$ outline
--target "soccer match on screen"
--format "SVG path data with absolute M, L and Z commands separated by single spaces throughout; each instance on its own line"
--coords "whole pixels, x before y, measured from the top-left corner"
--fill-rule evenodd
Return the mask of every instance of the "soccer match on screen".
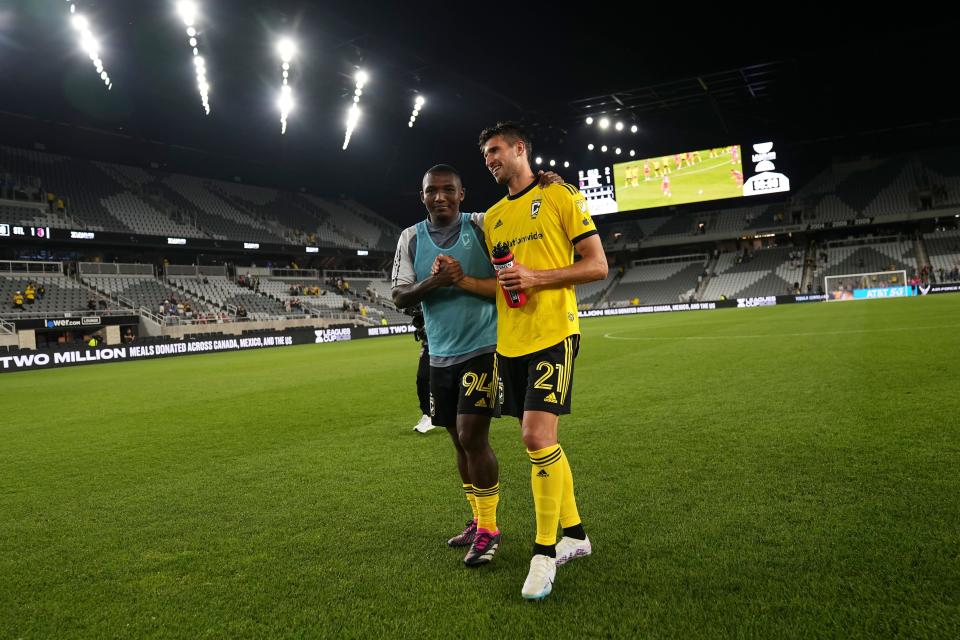
M 515 639 L 954 639 L 960 637 L 960 113 L 950 82 L 958 21 L 951 17 L 804 11 L 785 19 L 772 7 L 711 15 L 686 7 L 681 21 L 663 7 L 308 2 L 304 0 L 17 0 L 0 3 L 0 394 L 0 639 Z

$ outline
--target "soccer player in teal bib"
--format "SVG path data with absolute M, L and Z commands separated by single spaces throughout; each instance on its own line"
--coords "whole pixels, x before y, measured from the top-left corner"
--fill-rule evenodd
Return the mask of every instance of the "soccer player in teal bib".
M 477 566 L 491 562 L 499 545 L 501 535 L 496 518 L 499 495 L 498 462 L 488 440 L 491 417 L 499 417 L 501 389 L 496 367 L 496 304 L 497 286 L 483 234 L 482 213 L 461 213 L 460 208 L 466 194 L 459 174 L 452 166 L 440 164 L 429 169 L 423 177 L 421 199 L 428 212 L 428 218 L 404 230 L 399 239 L 392 274 L 393 299 L 399 309 L 422 304 L 430 356 L 430 404 L 432 423 L 447 429 L 456 451 L 456 459 L 464 492 L 473 514 L 463 531 L 447 541 L 451 547 L 470 547 L 464 559 L 466 566 Z M 544 176 L 546 181 L 558 181 L 559 177 L 551 173 Z

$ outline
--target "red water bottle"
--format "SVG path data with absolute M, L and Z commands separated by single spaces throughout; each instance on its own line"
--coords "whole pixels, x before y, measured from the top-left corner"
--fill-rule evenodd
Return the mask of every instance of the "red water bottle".
M 493 267 L 497 272 L 512 267 L 514 263 L 514 257 L 506 243 L 498 243 L 493 248 L 491 254 Z M 512 308 L 516 308 L 524 306 L 527 301 L 527 297 L 524 291 L 508 291 L 501 286 L 507 305 Z

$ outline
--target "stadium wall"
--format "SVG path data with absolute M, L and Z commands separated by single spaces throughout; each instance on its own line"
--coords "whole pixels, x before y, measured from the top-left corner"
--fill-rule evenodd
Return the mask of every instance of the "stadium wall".
M 414 325 L 401 324 L 373 327 L 350 327 L 315 329 L 296 329 L 264 332 L 254 336 L 220 336 L 216 338 L 195 339 L 147 344 L 131 344 L 85 348 L 81 347 L 35 350 L 23 353 L 0 356 L 0 373 L 57 368 L 101 363 L 124 362 L 199 354 L 266 349 L 297 345 L 329 343 L 398 335 L 412 334 L 416 331 Z

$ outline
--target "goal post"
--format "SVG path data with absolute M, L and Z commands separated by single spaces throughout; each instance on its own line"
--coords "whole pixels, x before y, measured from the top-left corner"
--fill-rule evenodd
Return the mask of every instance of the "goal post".
M 915 287 L 911 287 L 907 282 L 907 274 L 905 270 L 830 275 L 824 277 L 824 290 L 828 301 L 833 301 L 906 297 L 916 294 Z

